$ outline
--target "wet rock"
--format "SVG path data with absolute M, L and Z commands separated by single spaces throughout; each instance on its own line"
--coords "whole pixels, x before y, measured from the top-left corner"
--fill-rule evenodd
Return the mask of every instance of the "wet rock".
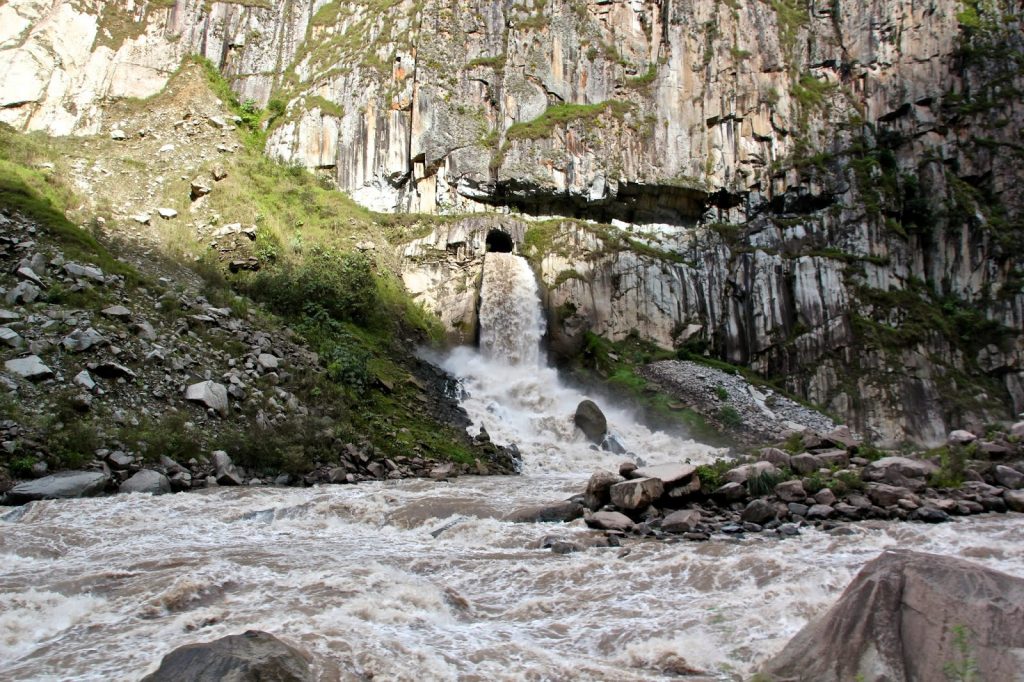
M 627 531 L 633 528 L 634 522 L 627 516 L 619 512 L 609 511 L 598 511 L 585 517 L 586 524 L 592 528 L 617 531 Z
M 40 381 L 52 378 L 54 375 L 53 371 L 43 363 L 41 359 L 36 355 L 31 355 L 26 357 L 5 361 L 5 367 L 7 371 L 15 375 L 31 381 Z
M 701 522 L 701 513 L 695 510 L 678 510 L 668 515 L 662 520 L 661 527 L 665 532 L 674 533 L 685 533 L 694 531 Z
M 229 680 L 236 682 L 312 682 L 315 678 L 311 669 L 309 655 L 265 632 L 250 630 L 241 635 L 233 635 L 210 642 L 188 645 L 176 649 L 164 657 L 158 669 L 144 678 L 142 682 L 222 682 Z
M 924 506 L 917 509 L 912 513 L 910 518 L 927 523 L 939 523 L 949 521 L 950 518 L 947 512 L 932 506 Z
M 777 512 L 774 504 L 762 499 L 754 499 L 745 507 L 741 515 L 743 521 L 759 524 L 763 524 L 776 518 Z
M 643 478 L 639 479 L 629 480 L 611 486 L 609 490 L 612 504 L 621 509 L 632 510 L 642 509 L 647 507 L 661 496 L 664 491 L 664 487 L 660 479 L 654 478 Z
M 108 479 L 106 475 L 100 472 L 84 471 L 66 471 L 35 480 L 21 483 L 7 492 L 6 503 L 11 504 L 23 504 L 34 500 L 91 497 L 99 495 L 104 491 Z
M 227 389 L 223 384 L 215 383 L 211 379 L 188 386 L 185 393 L 185 399 L 189 401 L 199 403 L 216 412 L 222 417 L 227 417 L 229 408 Z
M 826 505 L 816 504 L 809 507 L 806 517 L 810 520 L 823 520 L 831 518 L 834 513 L 833 508 Z
M 223 486 L 238 486 L 243 485 L 244 479 L 228 454 L 224 451 L 215 451 L 210 455 L 215 472 L 214 476 L 217 484 Z
M 616 454 L 627 454 L 627 449 L 615 435 L 609 433 L 602 442 L 600 446 L 602 450 Z
M 585 435 L 587 439 L 596 444 L 602 443 L 607 433 L 607 419 L 597 404 L 590 400 L 584 400 L 578 404 L 574 417 L 574 423 Z
M 862 569 L 835 605 L 823 617 L 811 621 L 760 672 L 766 679 L 841 682 L 862 678 L 872 680 L 945 680 L 947 664 L 965 659 L 951 630 L 951 624 L 961 625 L 969 635 L 970 656 L 977 668 L 978 680 L 1017 680 L 1020 664 L 1016 652 L 1024 648 L 1024 636 L 1019 605 L 1024 602 L 1024 580 L 952 557 L 904 551 L 885 551 Z
M 1024 512 L 1024 491 L 1017 490 L 1011 491 L 1009 490 L 1004 492 L 1002 500 L 1005 504 L 1005 509 L 1016 512 Z M 989 506 L 985 504 L 984 498 L 982 502 L 988 510 Z M 999 511 L 995 509 L 993 511 Z M 998 500 L 998 498 L 993 499 Z
M 139 471 L 120 485 L 119 490 L 120 493 L 149 493 L 155 495 L 165 494 L 171 492 L 171 486 L 170 482 L 166 476 L 158 472 L 151 470 L 144 469 Z
M 1019 489 L 1024 487 L 1024 474 L 1010 467 L 1002 465 L 997 465 L 993 474 L 995 481 L 1000 485 L 1013 490 Z
M 588 482 L 584 497 L 585 505 L 594 512 L 610 502 L 610 494 L 609 490 L 611 486 L 623 481 L 623 478 L 607 470 L 598 470 L 593 473 Z
M 584 508 L 582 504 L 574 499 L 550 504 L 529 506 L 514 510 L 503 517 L 504 520 L 519 523 L 567 522 L 584 516 Z
M 793 523 L 783 523 L 776 530 L 777 533 L 782 536 L 796 536 L 800 535 L 799 527 Z
M 565 555 L 566 554 L 575 553 L 581 551 L 582 547 L 574 542 L 562 540 L 559 540 L 551 543 L 550 548 L 552 553 Z
M 786 481 L 780 483 L 775 486 L 774 491 L 775 495 L 784 502 L 801 502 L 806 499 L 807 495 L 802 482 L 798 480 Z

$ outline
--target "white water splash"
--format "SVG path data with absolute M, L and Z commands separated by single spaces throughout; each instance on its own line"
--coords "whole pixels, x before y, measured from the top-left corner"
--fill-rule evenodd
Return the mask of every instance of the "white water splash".
M 540 342 L 544 332 L 545 323 L 533 273 L 525 259 L 510 253 L 495 252 L 486 254 L 481 287 L 480 326 L 480 343 L 481 353 L 492 362 L 531 368 L 539 364 L 540 356 Z

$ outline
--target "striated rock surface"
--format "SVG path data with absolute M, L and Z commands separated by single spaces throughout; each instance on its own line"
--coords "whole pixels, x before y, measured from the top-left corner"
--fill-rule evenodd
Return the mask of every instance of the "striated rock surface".
M 856 679 L 875 680 L 949 680 L 948 671 L 967 671 L 971 665 L 980 680 L 1017 680 L 1020 675 L 1020 653 L 1024 648 L 1024 580 L 955 558 L 914 552 L 889 550 L 867 564 L 855 578 L 832 609 L 799 632 L 780 653 L 766 664 L 761 674 L 767 680 L 833 682 Z
M 618 340 L 634 333 L 661 346 L 720 358 L 782 381 L 790 392 L 825 407 L 871 441 L 940 444 L 951 425 L 982 426 L 1024 411 L 1024 291 L 1020 90 L 1024 85 L 1019 8 L 1013 2 L 912 4 L 891 0 L 833 5 L 796 2 L 722 3 L 708 0 L 514 3 L 398 0 L 394 3 L 298 1 L 272 2 L 12 0 L 0 6 L 0 120 L 21 129 L 56 133 L 138 135 L 106 119 L 105 101 L 155 94 L 189 53 L 205 55 L 230 79 L 240 99 L 271 110 L 266 151 L 277 159 L 315 169 L 371 209 L 454 214 L 515 211 L 556 218 L 542 223 L 480 217 L 443 225 L 403 249 L 405 284 L 441 315 L 455 340 L 473 339 L 478 263 L 492 226 L 508 233 L 516 249 L 530 256 L 544 284 L 552 346 L 564 355 L 578 351 L 588 332 Z

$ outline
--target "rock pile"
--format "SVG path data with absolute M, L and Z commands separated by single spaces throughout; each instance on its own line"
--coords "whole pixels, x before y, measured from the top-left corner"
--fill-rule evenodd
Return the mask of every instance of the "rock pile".
M 519 514 L 515 520 L 566 521 L 582 518 L 587 525 L 619 540 L 626 535 L 706 541 L 714 534 L 732 535 L 772 531 L 782 536 L 796 535 L 806 526 L 829 530 L 844 522 L 878 519 L 938 523 L 955 517 L 990 512 L 1024 511 L 1024 448 L 1013 435 L 1003 433 L 967 441 L 956 435 L 942 452 L 911 457 L 882 452 L 855 442 L 844 427 L 825 435 L 805 433 L 798 452 L 791 453 L 776 447 L 763 448 L 747 460 L 720 460 L 712 465 L 670 464 L 638 468 L 633 462 L 622 463 L 618 472 L 595 471 L 583 493 L 556 505 L 536 508 L 532 514 Z M 1024 429 L 1023 422 L 1012 429 Z

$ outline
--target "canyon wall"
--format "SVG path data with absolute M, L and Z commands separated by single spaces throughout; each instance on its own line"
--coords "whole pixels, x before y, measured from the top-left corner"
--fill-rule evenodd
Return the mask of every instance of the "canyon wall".
M 923 1 L 661 0 L 454 2 L 440 0 L 176 2 L 9 1 L 0 7 L 0 120 L 22 129 L 87 135 L 107 130 L 103 106 L 110 98 L 151 96 L 189 53 L 201 53 L 220 67 L 242 99 L 276 113 L 268 123 L 267 154 L 332 175 L 339 187 L 374 210 L 447 214 L 498 213 L 439 225 L 432 235 L 403 247 L 407 285 L 442 315 L 455 337 L 472 340 L 479 263 L 491 228 L 510 231 L 545 283 L 553 349 L 571 355 L 590 331 L 617 340 L 633 333 L 662 345 L 750 366 L 827 408 L 874 440 L 938 442 L 950 426 L 980 426 L 1024 410 L 1024 243 L 1021 127 L 1024 56 L 1020 0 Z

